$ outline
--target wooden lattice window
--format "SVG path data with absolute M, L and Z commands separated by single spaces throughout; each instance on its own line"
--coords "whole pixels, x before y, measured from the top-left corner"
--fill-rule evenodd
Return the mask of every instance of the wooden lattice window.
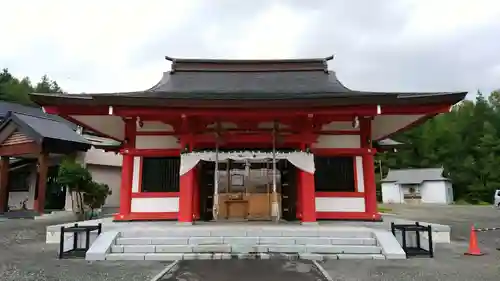
M 334 157 L 314 156 L 315 166 L 315 191 L 326 192 L 354 192 L 355 190 L 354 157 Z

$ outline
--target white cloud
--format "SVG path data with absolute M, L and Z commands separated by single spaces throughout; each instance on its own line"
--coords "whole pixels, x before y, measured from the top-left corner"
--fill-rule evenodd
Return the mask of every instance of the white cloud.
M 31 1 L 27 0 L 0 0 L 3 41 L 0 45 L 0 68 L 7 67 L 16 75 L 26 75 L 36 79 L 46 73 L 69 91 L 78 92 L 141 90 L 152 86 L 169 66 L 163 59 L 164 55 L 180 55 L 192 57 L 255 58 L 279 58 L 338 55 L 333 67 L 353 85 L 375 89 L 449 89 L 483 87 L 487 89 L 499 87 L 498 70 L 500 59 L 498 36 L 500 32 L 500 2 L 493 0 L 424 0 L 392 1 L 312 1 L 261 1 L 257 0 L 237 2 L 221 0 L 206 1 L 186 0 L 147 0 L 66 1 L 60 0 Z

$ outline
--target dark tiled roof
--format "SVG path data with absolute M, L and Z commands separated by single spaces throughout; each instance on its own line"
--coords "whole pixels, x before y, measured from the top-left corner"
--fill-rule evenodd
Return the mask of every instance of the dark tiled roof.
M 53 140 L 66 142 L 75 144 L 82 150 L 90 149 L 90 143 L 84 139 L 81 135 L 77 134 L 66 122 L 62 122 L 51 116 L 47 116 L 43 117 L 12 112 L 7 115 L 5 120 L 0 127 L 0 131 L 12 122 L 15 123 L 20 131 L 41 145 L 46 141 L 53 141 Z
M 394 182 L 400 184 L 420 184 L 424 181 L 438 181 L 449 180 L 443 176 L 444 168 L 423 168 L 421 169 L 411 169 L 389 170 L 387 176 L 381 182 Z
M 88 94 L 73 95 L 33 94 L 32 99 L 36 102 L 43 105 L 57 105 L 70 104 L 93 105 L 180 106 L 193 106 L 188 102 L 195 101 L 205 102 L 216 101 L 261 101 L 268 104 L 281 101 L 296 102 L 297 106 L 306 106 L 303 102 L 307 101 L 309 105 L 320 106 L 362 104 L 402 104 L 455 103 L 465 98 L 466 92 L 452 93 L 425 93 L 371 92 L 350 90 L 339 81 L 334 72 L 328 70 L 327 61 L 333 57 L 321 59 L 273 60 L 215 60 L 193 59 L 176 59 L 166 57 L 173 62 L 171 71 L 164 74 L 160 82 L 148 90 L 135 92 Z
M 40 117 L 49 117 L 60 122 L 65 123 L 72 128 L 76 130 L 76 125 L 70 122 L 63 118 L 56 115 L 52 115 L 44 113 L 40 107 L 28 106 L 23 105 L 4 101 L 0 101 L 0 119 L 4 119 L 10 112 L 25 114 Z
M 318 98 L 331 96 L 332 93 L 350 93 L 351 91 L 341 84 L 333 72 L 326 73 L 322 71 L 295 71 L 273 72 L 227 72 L 181 71 L 183 72 L 165 73 L 163 77 L 159 83 L 144 93 L 146 95 L 150 95 L 174 98 L 177 99 L 196 98 L 203 99 L 209 98 L 220 99 L 231 99 L 235 98 L 252 99 L 263 99 Z

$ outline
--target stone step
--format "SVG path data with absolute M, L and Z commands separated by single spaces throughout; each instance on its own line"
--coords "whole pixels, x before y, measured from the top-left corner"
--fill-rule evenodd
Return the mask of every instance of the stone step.
M 312 237 L 220 237 L 210 236 L 208 237 L 159 237 L 125 238 L 116 238 L 116 245 L 199 245 L 212 244 L 249 245 L 271 244 L 292 245 L 296 244 L 299 245 L 376 245 L 376 238 L 346 238 Z
M 345 230 L 322 228 L 309 228 L 291 227 L 285 228 L 281 227 L 273 228 L 272 227 L 259 229 L 245 228 L 240 229 L 236 228 L 227 228 L 223 227 L 213 228 L 197 228 L 192 226 L 190 227 L 176 227 L 166 230 L 151 230 L 147 231 L 135 230 L 121 232 L 121 238 L 128 238 L 155 237 L 185 238 L 188 237 L 207 237 L 211 236 L 220 237 L 319 237 L 342 238 L 372 238 L 373 236 L 371 231 L 363 230 Z
M 236 245 L 222 244 L 191 245 L 188 244 L 184 245 L 111 245 L 111 253 L 233 253 L 237 254 L 242 253 L 297 253 L 340 254 L 381 254 L 381 248 L 377 246 L 363 245 L 283 245 L 277 244 L 261 245 L 246 245 L 238 244 Z
M 294 260 L 298 259 L 309 260 L 314 260 L 318 261 L 335 259 L 385 259 L 385 256 L 381 254 L 330 254 L 326 255 L 316 254 L 272 254 L 268 253 L 248 254 L 209 253 L 112 253 L 106 255 L 106 260 L 141 260 L 164 261 L 187 260 L 210 260 L 233 259 L 275 259 L 273 258 Z

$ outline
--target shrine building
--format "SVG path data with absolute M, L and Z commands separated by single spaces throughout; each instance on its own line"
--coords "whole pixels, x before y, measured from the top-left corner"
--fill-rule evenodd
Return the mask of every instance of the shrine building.
M 71 122 L 121 143 L 120 152 L 123 156 L 119 212 L 113 218 L 117 221 L 152 220 L 176 220 L 187 225 L 197 221 L 228 220 L 298 220 L 306 224 L 326 219 L 337 220 L 381 220 L 377 210 L 374 156 L 377 152 L 375 143 L 449 110 L 466 96 L 466 92 L 372 92 L 347 89 L 337 78 L 335 72 L 328 69 L 328 63 L 333 57 L 314 59 L 256 60 L 178 59 L 167 57 L 172 66 L 156 85 L 145 91 L 111 93 L 58 94 L 34 93 L 31 97 L 45 112 L 59 115 Z

